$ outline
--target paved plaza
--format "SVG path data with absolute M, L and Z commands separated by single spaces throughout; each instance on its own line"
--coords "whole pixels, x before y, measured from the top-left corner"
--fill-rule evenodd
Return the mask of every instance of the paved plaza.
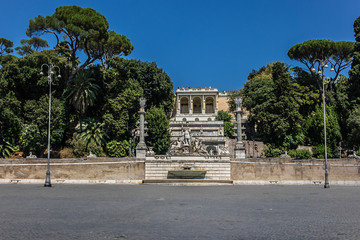
M 0 188 L 0 239 L 118 239 L 360 239 L 360 187 L 331 186 L 329 190 L 317 185 L 309 186 L 173 186 L 151 185 L 55 185 L 51 188 L 45 188 L 41 185 L 3 184 Z

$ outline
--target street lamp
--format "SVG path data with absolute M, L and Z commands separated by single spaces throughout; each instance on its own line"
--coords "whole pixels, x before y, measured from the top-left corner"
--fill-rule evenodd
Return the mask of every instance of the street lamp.
M 41 69 L 40 75 L 44 75 L 43 70 L 43 69 L 45 65 L 48 69 L 48 73 L 49 91 L 49 109 L 48 128 L 48 162 L 47 167 L 46 178 L 45 182 L 44 187 L 51 187 L 50 174 L 50 129 L 51 111 L 51 85 L 53 80 L 54 68 L 58 68 L 58 72 L 60 73 L 60 68 L 57 66 L 52 65 L 54 64 L 47 65 L 49 64 L 42 64 Z M 60 74 L 58 75 L 59 79 L 61 76 Z
M 315 66 L 316 62 L 318 62 L 318 74 L 321 74 L 322 84 L 322 93 L 323 105 L 323 109 L 324 133 L 324 142 L 325 154 L 324 152 L 325 160 L 325 181 L 324 188 L 330 188 L 329 183 L 328 176 L 327 157 L 327 146 L 326 127 L 326 114 L 325 95 L 325 82 L 324 84 L 325 76 L 325 68 L 328 68 L 327 61 L 328 63 L 328 59 L 324 58 L 326 59 L 321 60 L 319 59 L 315 59 L 313 62 L 313 66 Z M 314 67 L 311 69 L 314 73 L 316 71 L 315 67 Z M 335 68 L 331 67 L 330 71 L 334 71 L 334 69 Z

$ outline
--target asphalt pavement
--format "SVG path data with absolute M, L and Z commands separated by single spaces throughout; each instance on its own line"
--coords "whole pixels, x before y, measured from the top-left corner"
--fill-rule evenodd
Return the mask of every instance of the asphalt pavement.
M 56 184 L 51 188 L 46 188 L 42 185 L 22 184 L 0 184 L 0 239 L 49 239 L 53 240 L 64 239 L 176 239 L 325 239 L 360 239 L 360 187 L 332 186 L 328 190 L 319 185 L 299 186 L 172 186 L 156 185 L 86 185 Z

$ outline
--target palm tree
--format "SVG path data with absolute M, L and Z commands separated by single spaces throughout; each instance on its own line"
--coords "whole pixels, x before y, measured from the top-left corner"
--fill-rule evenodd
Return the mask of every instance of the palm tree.
M 101 147 L 105 145 L 106 141 L 107 135 L 103 130 L 104 123 L 97 122 L 93 119 L 91 119 L 86 125 L 84 132 L 82 132 L 80 136 L 81 138 L 85 143 L 88 148 L 89 144 L 94 144 Z
M 95 79 L 88 76 L 88 75 L 85 71 L 77 72 L 77 75 L 71 81 L 69 85 L 68 90 L 67 98 L 69 99 L 69 103 L 73 105 L 78 112 L 79 115 L 80 129 L 82 133 L 82 126 L 81 119 L 82 115 L 86 110 L 89 106 L 93 106 L 96 100 L 97 95 L 100 88 L 96 83 L 94 83 Z

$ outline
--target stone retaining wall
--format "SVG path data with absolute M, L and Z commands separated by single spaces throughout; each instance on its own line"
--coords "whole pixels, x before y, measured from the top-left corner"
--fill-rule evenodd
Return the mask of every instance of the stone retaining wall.
M 120 159 L 114 158 L 95 158 L 91 159 L 50 159 L 50 165 L 51 179 L 54 180 L 129 180 L 140 180 L 144 179 L 144 160 L 140 161 L 135 159 L 127 158 Z M 45 179 L 47 167 L 47 159 L 0 159 L 0 179 Z
M 309 160 L 297 160 L 274 158 L 266 158 L 262 159 L 246 159 L 239 161 L 231 161 L 231 176 L 232 180 L 258 180 L 281 181 L 285 180 L 290 181 L 323 181 L 325 169 L 324 164 L 324 160 L 315 159 Z M 328 163 L 329 181 L 335 180 L 338 181 L 360 181 L 360 164 L 359 160 L 353 159 L 329 159 Z
M 192 170 L 203 170 L 207 171 L 206 179 L 217 179 L 232 180 L 246 184 L 269 182 L 303 184 L 324 180 L 324 164 L 323 160 L 311 159 L 313 160 L 297 160 L 274 158 L 252 159 L 243 159 L 240 161 L 230 161 L 226 159 L 208 159 L 204 162 L 197 159 L 193 161 L 181 161 L 181 159 L 172 159 L 177 161 L 172 161 L 161 159 L 146 161 L 147 167 L 145 171 L 145 159 L 125 158 L 91 158 L 87 159 L 51 159 L 50 166 L 52 183 L 139 183 L 145 179 L 166 179 L 168 170 L 179 170 L 185 165 L 193 166 Z M 45 178 L 47 166 L 47 159 L 0 159 L 0 183 L 4 183 L 17 182 L 23 180 L 30 182 L 43 182 Z M 354 159 L 328 159 L 329 178 L 330 184 L 335 181 L 344 183 L 355 182 L 360 183 L 360 160 Z

